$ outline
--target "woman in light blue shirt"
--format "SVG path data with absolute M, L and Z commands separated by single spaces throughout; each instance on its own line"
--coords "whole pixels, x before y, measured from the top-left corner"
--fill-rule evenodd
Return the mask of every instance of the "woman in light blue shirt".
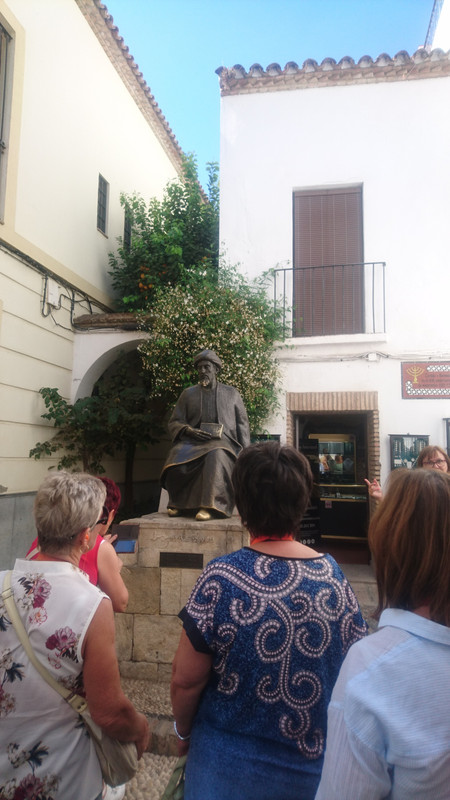
M 328 734 L 324 766 L 316 800 L 449 800 L 450 790 L 450 475 L 439 470 L 394 470 L 390 475 L 388 490 L 370 525 L 369 540 L 375 564 L 381 614 L 378 632 L 352 646 L 343 664 L 331 698 L 328 714 Z

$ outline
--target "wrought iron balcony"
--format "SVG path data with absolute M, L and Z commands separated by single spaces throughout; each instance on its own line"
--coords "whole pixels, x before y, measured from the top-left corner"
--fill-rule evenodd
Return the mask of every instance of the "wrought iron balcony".
M 364 263 L 331 265 L 276 269 L 274 273 L 274 304 L 276 309 L 282 308 L 283 318 L 287 326 L 291 327 L 293 337 L 303 337 L 365 333 L 385 333 L 385 262 L 366 262 Z

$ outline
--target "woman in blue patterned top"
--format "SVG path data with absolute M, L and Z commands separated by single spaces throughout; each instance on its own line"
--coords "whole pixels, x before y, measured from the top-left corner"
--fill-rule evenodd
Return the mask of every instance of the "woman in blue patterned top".
M 180 755 L 187 754 L 185 800 L 220 800 L 256 798 L 260 800 L 313 800 L 319 782 L 325 746 L 327 705 L 343 659 L 350 645 L 368 632 L 354 593 L 334 559 L 295 541 L 301 519 L 308 505 L 312 486 L 312 475 L 307 458 L 293 448 L 270 442 L 250 446 L 239 455 L 232 476 L 237 508 L 250 535 L 250 546 L 211 561 L 200 576 L 181 615 L 184 627 L 174 662 L 171 692 Z

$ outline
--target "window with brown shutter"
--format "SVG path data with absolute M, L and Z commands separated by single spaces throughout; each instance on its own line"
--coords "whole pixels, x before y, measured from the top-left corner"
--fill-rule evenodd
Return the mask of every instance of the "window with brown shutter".
M 336 188 L 294 192 L 293 204 L 294 258 L 294 336 L 307 336 L 354 333 L 363 332 L 363 281 L 362 186 Z

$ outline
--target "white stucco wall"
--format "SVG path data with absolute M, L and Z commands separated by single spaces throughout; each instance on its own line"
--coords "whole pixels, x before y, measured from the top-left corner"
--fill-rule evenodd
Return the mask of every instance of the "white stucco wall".
M 443 4 L 434 35 L 432 46 L 434 48 L 440 48 L 447 52 L 450 46 L 450 5 L 449 0 L 444 0 Z
M 147 338 L 148 334 L 137 331 L 128 332 L 110 329 L 99 331 L 94 330 L 78 332 L 74 344 L 72 382 L 70 402 L 74 403 L 77 399 L 91 395 L 95 383 L 103 373 L 116 359 L 120 355 L 136 349 L 140 342 Z
M 25 49 L 21 121 L 14 228 L 18 235 L 58 261 L 61 265 L 108 294 L 110 283 L 106 268 L 108 252 L 116 249 L 116 237 L 123 234 L 123 211 L 119 202 L 120 192 L 137 192 L 148 198 L 161 195 L 162 187 L 177 174 L 161 145 L 102 48 L 74 0 L 44 0 L 38 4 L 25 0 L 10 0 L 9 4 L 25 32 Z M 98 232 L 96 223 L 98 176 L 100 172 L 110 185 L 107 237 Z
M 68 401 L 89 392 L 102 367 L 110 363 L 114 351 L 108 346 L 108 356 L 90 346 L 88 336 L 80 336 L 86 351 L 82 354 L 77 346 L 74 360 L 74 332 L 71 317 L 102 310 L 98 304 L 111 305 L 108 253 L 117 247 L 116 236 L 123 235 L 124 217 L 119 194 L 137 192 L 147 200 L 154 196 L 161 197 L 167 182 L 176 176 L 179 165 L 170 144 L 165 148 L 123 82 L 75 0 L 0 0 L 0 22 L 11 34 L 12 91 L 4 222 L 0 226 L 0 481 L 0 497 L 35 491 L 54 459 L 31 461 L 28 450 L 53 435 L 53 429 L 40 415 L 46 410 L 38 389 L 45 386 L 56 387 Z M 97 230 L 97 196 L 99 172 L 110 183 L 107 237 Z M 53 308 L 44 299 L 45 276 L 37 269 L 52 271 L 56 286 L 62 286 Z M 123 480 L 123 469 L 117 465 L 108 465 L 108 472 L 117 480 Z M 0 507 L 0 538 L 9 524 L 2 512 Z M 150 474 L 143 465 L 138 479 Z M 31 268 L 25 259 L 36 261 L 38 269 Z M 105 25 L 104 35 L 109 42 L 109 31 Z M 82 298 L 89 294 L 91 305 Z M 123 56 L 117 47 L 118 62 Z M 9 248 L 20 251 L 13 256 Z M 148 101 L 142 96 L 143 109 Z M 71 378 L 75 366 L 75 383 Z
M 292 200 L 293 190 L 361 184 L 363 192 L 364 261 L 386 261 L 386 335 L 305 338 L 294 341 L 295 349 L 280 354 L 284 378 L 284 392 L 378 391 L 379 397 L 383 479 L 389 470 L 389 433 L 430 434 L 430 441 L 446 445 L 443 417 L 450 417 L 450 400 L 401 400 L 401 361 L 450 359 L 448 320 L 449 199 L 448 194 L 450 123 L 450 77 L 418 80 L 254 93 L 221 97 L 221 239 L 228 259 L 252 277 L 271 267 L 292 266 Z M 269 431 L 285 434 L 285 413 L 282 408 L 278 417 L 270 422 Z
M 436 293 L 436 285 L 428 279 L 431 271 L 435 281 L 446 280 L 447 266 L 443 251 L 442 231 L 447 227 L 450 123 L 449 103 L 450 78 L 409 82 L 273 92 L 222 98 L 221 151 L 221 236 L 229 261 L 241 263 L 243 269 L 253 276 L 268 268 L 292 265 L 292 194 L 295 189 L 363 184 L 364 261 L 387 261 L 389 330 L 399 348 L 428 348 L 426 337 L 431 336 L 435 346 L 448 344 L 445 293 Z M 435 314 L 426 316 L 419 329 L 408 324 L 419 295 L 421 308 L 433 304 Z M 443 318 L 436 326 L 435 316 Z

